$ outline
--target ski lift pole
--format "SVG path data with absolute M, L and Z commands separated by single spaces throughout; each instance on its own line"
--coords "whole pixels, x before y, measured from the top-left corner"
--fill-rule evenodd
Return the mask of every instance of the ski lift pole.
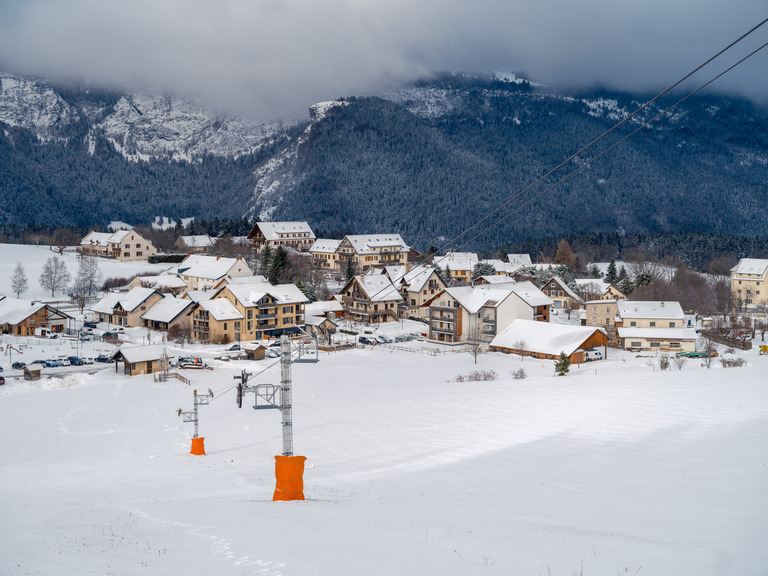
M 183 422 L 194 422 L 194 435 L 192 439 L 190 454 L 195 455 L 205 455 L 204 443 L 205 437 L 199 437 L 198 405 L 202 405 L 209 404 L 209 400 L 213 398 L 213 393 L 209 388 L 208 394 L 198 395 L 197 390 L 193 390 L 193 399 L 194 403 L 192 411 L 183 411 L 180 407 L 177 412 L 179 416 L 183 416 Z
M 283 456 L 289 457 L 293 456 L 292 410 L 291 377 L 291 346 L 290 342 L 286 336 L 282 336 L 281 343 L 281 401 L 283 441 Z

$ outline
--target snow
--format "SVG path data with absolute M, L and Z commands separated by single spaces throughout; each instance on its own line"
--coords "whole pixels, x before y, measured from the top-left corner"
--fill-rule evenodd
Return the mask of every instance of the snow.
M 380 346 L 321 355 L 319 363 L 293 365 L 293 416 L 296 454 L 308 457 L 304 478 L 306 502 L 272 502 L 275 455 L 281 452 L 280 412 L 251 410 L 252 394 L 241 411 L 234 405 L 233 377 L 245 368 L 257 374 L 251 383 L 278 383 L 281 369 L 271 361 L 207 361 L 214 371 L 185 372 L 192 384 L 115 374 L 112 364 L 92 375 L 80 374 L 30 383 L 12 378 L 0 390 L 0 559 L 10 574 L 240 574 L 305 575 L 476 574 L 565 575 L 640 574 L 763 575 L 767 564 L 768 484 L 768 357 L 745 351 L 746 368 L 705 368 L 691 360 L 679 371 L 660 372 L 655 361 L 615 350 L 609 359 L 573 368 L 565 378 L 554 377 L 552 363 L 498 354 L 481 354 L 476 365 L 469 354 L 427 355 Z M 200 407 L 200 430 L 207 456 L 189 455 L 192 427 L 177 416 L 177 409 L 192 409 L 192 389 L 215 391 L 210 405 Z M 455 378 L 479 369 L 496 371 L 495 381 L 456 383 Z M 529 378 L 515 381 L 509 373 L 523 367 Z M 168 352 L 178 356 L 198 349 L 190 346 Z M 399 323 L 391 323 L 380 331 L 397 331 Z M 43 353 L 33 346 L 24 357 Z M 423 343 L 407 343 L 416 352 Z
M 62 254 L 48 246 L 5 244 L 0 244 L 0 277 L 5 279 L 0 286 L 0 293 L 11 297 L 11 279 L 17 263 L 21 263 L 28 282 L 28 290 L 20 295 L 22 299 L 30 299 L 50 297 L 50 293 L 40 287 L 39 280 L 44 265 L 49 258 L 57 257 L 63 260 L 73 281 L 76 277 L 79 268 L 79 264 L 74 247 L 68 249 Z M 137 274 L 159 274 L 169 268 L 169 264 L 150 264 L 145 261 L 123 262 L 105 258 L 96 258 L 104 280 L 117 277 L 131 277 Z

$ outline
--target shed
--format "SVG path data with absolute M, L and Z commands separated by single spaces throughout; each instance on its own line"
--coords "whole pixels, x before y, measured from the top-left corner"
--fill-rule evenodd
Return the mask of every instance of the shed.
M 38 367 L 33 367 L 25 366 L 23 370 L 23 376 L 25 380 L 33 381 L 40 380 L 42 368 Z
M 242 349 L 246 354 L 249 360 L 261 360 L 265 358 L 266 354 L 266 347 L 259 343 L 251 342 L 247 342 L 241 345 Z
M 556 359 L 562 351 L 568 356 L 571 363 L 578 364 L 584 361 L 584 349 L 602 346 L 604 350 L 603 355 L 607 358 L 607 335 L 599 328 L 540 322 L 522 319 L 517 319 L 491 341 L 490 350 L 530 356 L 543 359 Z
M 168 359 L 164 345 L 139 346 L 129 345 L 123 345 L 111 355 L 110 360 L 115 362 L 115 371 L 118 372 L 118 361 L 124 362 L 124 374 L 129 375 L 134 375 L 149 374 L 161 371 L 166 367 L 166 363 Z

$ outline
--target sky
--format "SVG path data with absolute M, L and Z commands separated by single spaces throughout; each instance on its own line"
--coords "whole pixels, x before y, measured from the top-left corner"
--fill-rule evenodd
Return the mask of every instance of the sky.
M 631 91 L 658 91 L 673 83 L 768 16 L 765 0 L 741 0 L 736 3 L 689 0 L 650 0 L 643 2 L 536 0 L 483 0 L 471 3 L 457 0 L 313 0 L 119 0 L 108 2 L 97 0 L 0 0 L 0 71 L 80 81 L 88 85 L 167 92 L 201 98 L 215 108 L 272 119 L 304 119 L 311 104 L 350 95 L 366 95 L 393 88 L 436 71 L 517 72 L 543 85 L 589 87 L 595 85 Z M 768 48 L 718 82 L 714 88 L 768 103 Z M 692 87 L 704 82 L 768 39 L 768 24 L 695 78 Z

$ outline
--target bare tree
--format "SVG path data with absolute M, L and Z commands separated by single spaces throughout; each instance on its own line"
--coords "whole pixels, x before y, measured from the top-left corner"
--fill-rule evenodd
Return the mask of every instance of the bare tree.
M 487 351 L 488 347 L 488 343 L 484 340 L 481 328 L 479 323 L 479 319 L 477 319 L 467 332 L 467 336 L 465 346 L 466 350 L 474 357 L 474 364 L 477 364 L 477 357 Z
M 708 329 L 701 332 L 701 336 L 704 344 L 703 349 L 707 356 L 703 359 L 703 363 L 708 369 L 711 367 L 712 357 L 718 352 L 715 343 L 715 335 L 713 329 Z
M 59 257 L 51 257 L 45 263 L 39 280 L 41 287 L 51 292 L 51 296 L 54 297 L 56 292 L 63 291 L 68 285 L 71 280 L 71 277 L 64 262 Z
M 525 356 L 525 352 L 527 347 L 527 342 L 523 339 L 519 339 L 513 343 L 514 348 L 519 351 L 523 360 L 524 360 Z
M 28 281 L 21 263 L 17 263 L 12 276 L 11 281 L 12 292 L 16 294 L 16 298 L 20 298 L 21 294 L 25 292 L 28 288 Z

